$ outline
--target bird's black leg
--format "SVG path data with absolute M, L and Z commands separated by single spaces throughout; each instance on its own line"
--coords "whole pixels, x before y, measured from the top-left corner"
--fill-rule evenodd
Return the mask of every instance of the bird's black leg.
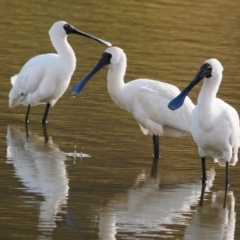
M 46 143 L 47 143 L 49 138 L 48 137 L 46 126 L 47 125 L 43 123 L 42 126 L 44 138 Z
M 32 105 L 28 105 L 28 106 L 25 118 L 24 122 L 27 123 L 29 122 L 28 119 L 29 114 L 31 106 Z
M 205 157 L 203 157 L 201 158 L 202 162 L 202 183 L 205 184 L 207 180 L 206 172 Z
M 47 120 L 48 113 L 50 106 L 49 102 L 48 104 L 47 102 L 44 114 L 42 119 L 42 123 L 46 123 L 46 118 Z
M 227 188 L 229 185 L 229 165 L 227 160 L 226 162 L 226 168 L 225 172 L 226 170 L 225 177 L 225 187 Z
M 153 144 L 154 156 L 155 158 L 159 158 L 159 136 L 157 135 L 153 135 L 152 139 L 153 137 Z

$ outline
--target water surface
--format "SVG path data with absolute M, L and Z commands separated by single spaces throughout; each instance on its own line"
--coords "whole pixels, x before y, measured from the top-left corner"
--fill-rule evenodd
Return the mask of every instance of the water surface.
M 137 1 L 113 1 L 104 3 L 97 1 L 69 1 L 64 3 L 59 1 L 23 2 L 2 0 L 0 49 L 1 49 L 1 85 L 0 164 L 0 187 L 1 191 L 0 206 L 0 227 L 2 239 L 183 239 L 238 239 L 240 235 L 239 212 L 240 191 L 238 186 L 239 164 L 230 168 L 230 186 L 227 196 L 227 207 L 223 210 L 225 169 L 213 163 L 212 159 L 207 158 L 207 168 L 209 172 L 209 179 L 201 206 L 199 206 L 202 187 L 201 182 L 201 164 L 196 146 L 190 137 L 178 139 L 167 136 L 161 138 L 161 157 L 158 163 L 152 159 L 152 142 L 150 136 L 144 136 L 132 116 L 115 105 L 109 96 L 106 86 L 107 67 L 100 71 L 91 81 L 79 97 L 73 98 L 70 94 L 71 89 L 96 63 L 106 47 L 88 39 L 70 35 L 68 39 L 76 53 L 77 67 L 69 87 L 64 95 L 50 111 L 47 125 L 48 143 L 44 137 L 44 132 L 40 122 L 45 106 L 32 107 L 28 129 L 28 138 L 22 121 L 26 111 L 25 105 L 8 109 L 8 94 L 11 88 L 10 77 L 18 72 L 26 61 L 36 55 L 55 51 L 49 41 L 48 30 L 56 20 L 65 20 L 77 28 L 113 43 L 113 45 L 123 48 L 128 58 L 128 67 L 126 75 L 126 82 L 141 77 L 160 80 L 176 85 L 181 89 L 190 81 L 205 60 L 214 57 L 220 60 L 224 67 L 224 76 L 218 96 L 239 110 L 239 36 L 238 32 L 240 3 L 222 1 L 156 1 L 141 3 Z M 189 95 L 195 103 L 201 86 L 199 84 Z M 86 158 L 67 156 L 75 152 L 91 155 Z

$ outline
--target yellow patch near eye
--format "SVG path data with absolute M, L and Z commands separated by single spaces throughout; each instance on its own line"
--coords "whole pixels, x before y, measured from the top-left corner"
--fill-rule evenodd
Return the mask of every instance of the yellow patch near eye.
M 212 66 L 210 65 L 206 67 L 209 69 L 212 69 Z

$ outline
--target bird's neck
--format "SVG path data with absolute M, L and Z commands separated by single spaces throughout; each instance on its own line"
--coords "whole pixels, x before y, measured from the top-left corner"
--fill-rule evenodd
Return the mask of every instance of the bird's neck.
M 51 41 L 58 54 L 60 58 L 67 61 L 67 62 L 76 64 L 76 58 L 73 50 L 69 43 L 68 44 L 67 37 L 61 38 L 53 36 L 51 38 Z
M 124 77 L 126 70 L 126 64 L 119 66 L 111 66 L 111 68 L 109 68 L 107 80 L 108 80 L 108 91 L 113 101 L 120 107 L 126 110 L 127 110 L 128 106 L 126 96 L 123 95 L 123 91 L 125 86 Z
M 198 99 L 198 103 L 197 103 L 199 108 L 204 110 L 204 112 L 208 111 L 212 111 L 211 110 L 214 105 L 214 100 L 216 97 L 221 81 L 222 76 L 219 76 L 214 79 L 205 79 L 201 90 Z

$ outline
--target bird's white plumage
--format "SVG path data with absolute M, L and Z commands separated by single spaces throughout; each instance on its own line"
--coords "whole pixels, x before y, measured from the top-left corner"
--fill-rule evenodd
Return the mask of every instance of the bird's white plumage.
M 67 35 L 63 27 L 66 22 L 62 21 L 58 21 L 53 25 L 49 31 L 51 41 L 57 52 L 57 54 L 49 54 L 39 55 L 31 59 L 23 66 L 18 75 L 16 75 L 11 78 L 11 82 L 13 86 L 9 94 L 9 106 L 13 107 L 19 104 L 32 105 L 32 106 L 44 103 L 49 103 L 52 107 L 66 90 L 76 66 L 76 60 L 75 55 L 71 47 L 67 41 Z
M 208 155 L 214 158 L 215 162 L 218 162 L 221 166 L 225 166 L 226 161 L 233 165 L 235 165 L 238 160 L 239 136 L 240 136 L 239 123 L 239 117 L 236 110 L 225 102 L 216 97 L 217 92 L 222 79 L 222 74 L 223 68 L 220 62 L 216 59 L 210 59 L 205 61 L 212 66 L 212 76 L 208 78 L 205 78 L 202 88 L 199 95 L 196 107 L 193 109 L 191 119 L 191 130 L 194 141 L 198 144 L 199 153 L 201 157 Z
M 182 136 L 190 134 L 191 114 L 194 105 L 191 100 L 187 97 L 183 106 L 183 107 L 173 112 L 167 107 L 170 100 L 177 96 L 181 92 L 178 88 L 168 83 L 146 79 L 138 79 L 125 83 L 124 80 L 127 64 L 127 59 L 123 50 L 117 47 L 112 47 L 104 51 L 112 55 L 110 64 L 108 65 L 109 69 L 108 76 L 108 91 L 111 97 L 116 104 L 127 111 L 132 113 L 139 124 L 144 134 L 159 135 L 167 134 L 175 136 Z

